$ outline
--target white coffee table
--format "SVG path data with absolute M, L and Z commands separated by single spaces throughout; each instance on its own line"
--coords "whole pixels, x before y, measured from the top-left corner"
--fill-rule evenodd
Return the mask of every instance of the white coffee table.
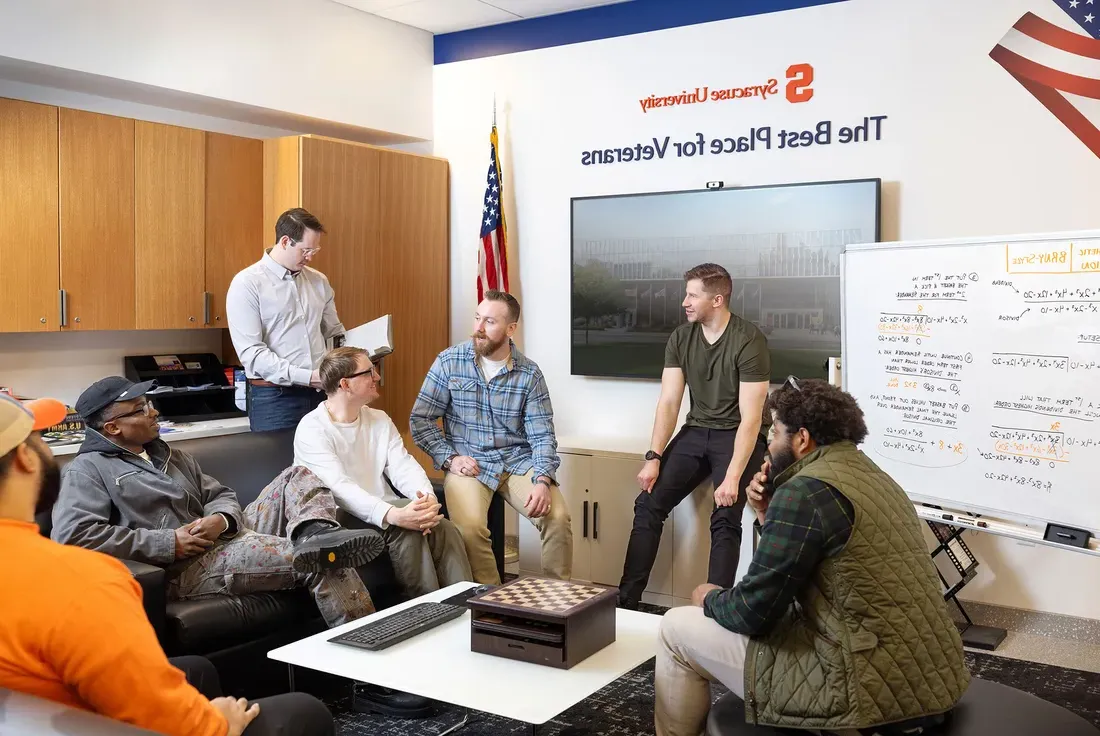
M 535 726 L 543 724 L 655 655 L 660 616 L 618 609 L 616 613 L 616 642 L 567 670 L 471 652 L 470 613 L 382 651 L 372 652 L 329 642 L 331 637 L 423 601 L 440 601 L 476 584 L 459 583 L 334 629 L 329 630 L 268 652 L 269 658 L 297 666 L 426 697 L 465 708 L 509 718 Z

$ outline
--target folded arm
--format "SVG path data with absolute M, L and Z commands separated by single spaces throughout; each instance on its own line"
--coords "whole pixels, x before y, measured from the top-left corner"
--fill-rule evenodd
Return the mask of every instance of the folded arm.
M 172 563 L 175 558 L 175 533 L 173 529 L 135 529 L 111 523 L 113 502 L 103 480 L 70 467 L 63 476 L 61 492 L 54 508 L 52 537 L 55 541 L 91 549 L 114 557 L 163 566 Z

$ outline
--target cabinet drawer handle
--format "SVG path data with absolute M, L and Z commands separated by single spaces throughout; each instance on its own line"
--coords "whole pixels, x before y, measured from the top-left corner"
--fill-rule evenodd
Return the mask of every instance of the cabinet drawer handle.
M 65 289 L 59 289 L 59 296 L 60 325 L 63 327 L 68 326 L 67 295 Z
M 204 312 L 204 325 L 209 325 L 211 322 L 211 302 L 212 294 L 209 292 L 203 292 Z
M 589 502 L 584 500 L 583 505 L 583 539 L 588 537 L 589 522 L 588 521 L 588 514 Z
M 598 510 L 599 506 L 598 502 L 593 502 L 593 540 L 598 539 Z

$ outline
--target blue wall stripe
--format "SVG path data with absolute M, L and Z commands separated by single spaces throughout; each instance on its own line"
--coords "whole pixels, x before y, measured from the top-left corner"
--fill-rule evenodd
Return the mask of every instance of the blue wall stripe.
M 434 63 L 439 64 L 616 37 L 741 17 L 841 2 L 846 0 L 634 0 L 625 2 L 434 36 Z

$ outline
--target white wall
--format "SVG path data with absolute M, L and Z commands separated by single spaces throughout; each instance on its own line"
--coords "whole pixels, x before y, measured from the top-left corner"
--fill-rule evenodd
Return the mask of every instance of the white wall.
M 5 38 L 0 54 L 8 59 L 178 93 L 422 139 L 431 138 L 432 34 L 374 16 L 328 0 L 105 0 L 0 0 Z
M 987 54 L 1024 12 L 1031 10 L 1058 23 L 1060 11 L 1044 0 L 925 0 L 916 14 L 911 3 L 894 0 L 851 0 L 845 3 L 436 66 L 434 89 L 434 152 L 451 163 L 452 338 L 465 338 L 474 305 L 477 241 L 494 93 L 497 100 L 514 284 L 524 306 L 523 349 L 544 368 L 553 398 L 559 435 L 647 437 L 659 388 L 655 382 L 597 379 L 569 376 L 570 198 L 575 196 L 700 188 L 709 179 L 744 185 L 871 177 L 884 179 L 883 239 L 915 239 L 1096 228 L 1096 196 L 1100 189 L 1100 161 Z M 1100 577 L 1100 560 L 983 537 L 973 544 L 986 563 L 966 594 L 987 602 L 1100 618 L 1100 589 L 1069 582 Z M 820 119 L 851 125 L 866 115 L 886 115 L 883 140 L 871 143 L 582 167 L 581 151 L 628 145 L 671 134 L 673 141 L 747 133 L 749 127 L 812 128 Z M 782 96 L 641 111 L 638 99 L 705 85 L 717 88 L 759 84 L 801 61 L 815 65 L 814 99 L 791 105 Z
M 0 386 L 9 387 L 18 395 L 34 397 L 52 397 L 72 404 L 83 390 L 94 381 L 110 375 L 123 375 L 123 358 L 128 355 L 192 353 L 213 353 L 221 357 L 221 330 L 176 330 L 172 331 L 99 331 L 60 333 L 20 333 L 0 335 Z

